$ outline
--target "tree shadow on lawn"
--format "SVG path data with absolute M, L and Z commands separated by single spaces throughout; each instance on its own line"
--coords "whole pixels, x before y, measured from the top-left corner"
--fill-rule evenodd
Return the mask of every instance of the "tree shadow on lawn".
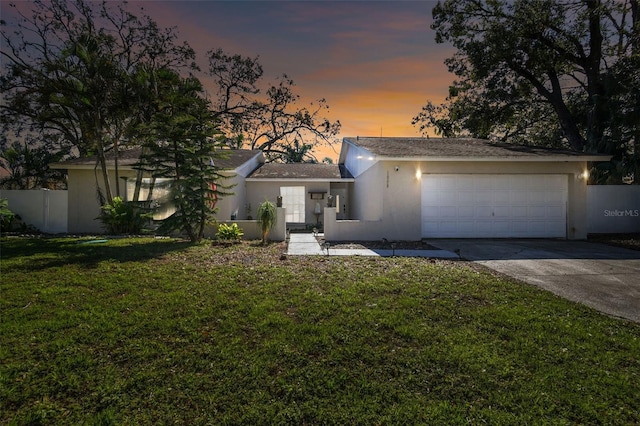
M 122 263 L 152 260 L 171 252 L 182 251 L 192 246 L 192 243 L 182 240 L 171 239 L 133 238 L 115 238 L 105 237 L 96 239 L 60 238 L 3 238 L 0 247 L 0 256 L 4 268 L 16 270 L 30 270 L 34 271 L 49 268 L 75 264 L 88 268 L 95 268 L 102 261 L 113 261 Z M 17 258 L 24 258 L 26 262 L 18 262 Z

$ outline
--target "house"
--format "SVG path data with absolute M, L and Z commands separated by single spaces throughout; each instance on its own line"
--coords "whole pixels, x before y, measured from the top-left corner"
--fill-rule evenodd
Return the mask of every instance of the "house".
M 260 151 L 230 150 L 228 159 L 216 161 L 216 166 L 227 168 L 234 195 L 218 200 L 218 221 L 241 221 L 241 225 L 253 216 L 261 202 L 281 200 L 287 229 L 323 225 L 326 240 L 332 241 L 392 239 L 397 240 L 419 240 L 425 238 L 552 238 L 585 239 L 587 234 L 586 190 L 588 162 L 609 160 L 608 156 L 586 154 L 572 151 L 499 144 L 485 140 L 466 138 L 357 138 L 344 138 L 338 164 L 286 164 L 266 163 Z M 100 212 L 95 189 L 95 159 L 77 159 L 54 165 L 68 170 L 69 204 L 69 232 L 101 232 L 101 223 L 95 219 Z M 133 150 L 122 155 L 119 161 L 121 191 L 129 200 L 136 173 L 132 166 L 138 158 Z
M 353 176 L 352 190 L 349 195 L 350 219 L 346 221 L 334 220 L 332 210 L 325 214 L 325 239 L 330 240 L 370 240 L 384 238 L 403 240 L 417 240 L 425 238 L 555 238 L 584 239 L 587 235 L 586 191 L 588 175 L 587 162 L 609 160 L 609 156 L 587 154 L 571 151 L 493 143 L 486 140 L 466 138 L 447 139 L 433 138 L 356 138 L 344 138 L 339 161 Z
M 99 233 L 104 232 L 101 222 L 97 219 L 100 214 L 100 206 L 96 192 L 96 183 L 103 189 L 102 175 L 94 157 L 74 159 L 50 165 L 53 169 L 67 169 L 68 197 L 68 233 Z M 230 217 L 233 211 L 244 211 L 245 187 L 244 181 L 247 176 L 265 161 L 262 152 L 258 150 L 229 150 L 227 158 L 215 159 L 215 165 L 227 171 L 222 173 L 230 177 L 222 184 L 234 186 L 231 190 L 236 194 L 231 197 L 225 197 L 216 204 L 220 217 Z M 118 157 L 119 182 L 116 182 L 115 169 L 115 159 L 112 153 L 107 154 L 107 165 L 109 172 L 110 181 L 114 188 L 118 184 L 120 196 L 127 201 L 133 199 L 133 191 L 138 171 L 133 167 L 139 160 L 141 154 L 140 149 L 121 150 Z M 141 193 L 141 199 L 146 199 L 146 193 Z M 150 177 L 145 175 L 144 180 L 149 181 Z

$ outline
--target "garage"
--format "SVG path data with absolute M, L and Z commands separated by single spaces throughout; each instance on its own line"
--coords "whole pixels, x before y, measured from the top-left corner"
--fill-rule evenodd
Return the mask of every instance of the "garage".
M 565 238 L 567 234 L 567 214 L 568 182 L 567 175 L 559 174 L 423 174 L 421 188 L 422 238 Z

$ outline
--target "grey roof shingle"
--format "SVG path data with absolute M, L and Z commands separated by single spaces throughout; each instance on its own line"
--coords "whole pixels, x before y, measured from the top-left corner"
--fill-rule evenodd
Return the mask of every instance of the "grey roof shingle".
M 494 143 L 488 140 L 469 138 L 393 138 L 360 137 L 356 138 L 345 138 L 345 141 L 361 147 L 379 157 L 410 158 L 470 158 L 537 159 L 564 157 L 568 159 L 583 157 L 599 157 L 603 160 L 607 160 L 609 156 L 594 154 L 589 154 L 575 151 L 554 149 L 540 147 L 516 145 L 504 143 Z
M 351 175 L 345 167 L 341 165 L 312 163 L 292 163 L 288 164 L 278 163 L 266 163 L 254 171 L 248 178 L 257 179 L 296 179 L 305 180 L 312 179 L 331 180 L 352 179 Z
M 215 158 L 213 159 L 216 166 L 226 169 L 235 169 L 248 161 L 255 156 L 262 152 L 258 150 L 222 150 L 227 154 L 227 158 Z M 118 166 L 126 168 L 131 167 L 140 160 L 141 148 L 131 148 L 133 149 L 120 150 L 118 158 Z M 96 163 L 96 156 L 73 159 L 58 163 L 54 167 L 60 169 L 71 168 L 85 168 L 89 166 L 93 167 Z M 114 155 L 112 150 L 106 154 L 107 162 L 107 166 L 115 166 Z

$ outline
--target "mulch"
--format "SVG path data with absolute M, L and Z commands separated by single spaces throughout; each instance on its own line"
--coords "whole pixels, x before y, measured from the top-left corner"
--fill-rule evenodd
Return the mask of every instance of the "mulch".
M 398 241 L 377 240 L 373 241 L 327 241 L 330 245 L 331 249 L 361 249 L 380 250 L 384 249 L 393 250 L 391 249 L 400 250 L 438 250 L 438 248 L 422 241 Z M 318 236 L 317 239 L 320 245 L 322 245 L 326 242 L 323 237 Z

